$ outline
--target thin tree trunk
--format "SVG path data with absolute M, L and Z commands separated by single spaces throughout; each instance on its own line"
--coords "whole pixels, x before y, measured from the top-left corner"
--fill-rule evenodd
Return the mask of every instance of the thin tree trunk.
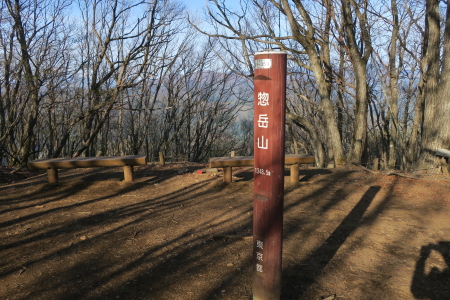
M 355 31 L 355 24 L 352 15 L 352 6 L 349 0 L 341 0 L 344 23 L 345 39 L 346 39 L 349 55 L 354 68 L 356 83 L 355 116 L 354 120 L 353 133 L 350 152 L 348 158 L 349 161 L 360 163 L 366 143 L 367 131 L 367 121 L 368 95 L 366 66 L 372 51 L 372 49 L 366 16 L 366 12 L 361 13 L 358 7 L 353 7 L 361 28 L 361 42 L 364 47 L 361 47 L 356 40 Z M 352 5 L 356 5 L 353 1 Z
M 391 48 L 389 52 L 389 62 L 390 84 L 390 133 L 389 148 L 388 169 L 395 169 L 396 165 L 397 144 L 398 136 L 398 76 L 399 78 L 398 69 L 396 66 L 397 50 L 397 42 L 399 29 L 398 20 L 398 13 L 396 0 L 391 0 L 391 6 L 393 18 L 393 28 L 391 36 Z

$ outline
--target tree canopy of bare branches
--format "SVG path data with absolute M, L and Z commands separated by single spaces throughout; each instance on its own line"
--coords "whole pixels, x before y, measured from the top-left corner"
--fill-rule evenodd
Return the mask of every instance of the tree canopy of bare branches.
M 152 160 L 160 151 L 169 156 L 195 161 L 205 161 L 211 156 L 225 155 L 232 150 L 252 155 L 252 106 L 253 54 L 266 48 L 280 48 L 289 54 L 288 70 L 286 152 L 307 152 L 315 155 L 318 166 L 341 166 L 349 162 L 368 165 L 376 158 L 380 158 L 384 169 L 434 169 L 440 164 L 435 152 L 437 148 L 450 149 L 450 132 L 448 90 L 449 9 L 447 3 L 431 0 L 422 1 L 322 0 L 241 0 L 234 4 L 224 0 L 209 0 L 202 14 L 195 15 L 179 0 L 128 1 L 106 0 L 47 0 L 41 1 L 5 0 L 0 3 L 0 157 L 2 165 L 23 166 L 31 159 L 48 157 L 95 156 L 100 150 L 104 155 L 145 154 Z

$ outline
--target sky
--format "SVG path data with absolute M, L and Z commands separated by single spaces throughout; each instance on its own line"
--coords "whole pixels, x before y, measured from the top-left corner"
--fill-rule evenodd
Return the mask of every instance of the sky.
M 200 12 L 201 12 L 202 8 L 206 6 L 206 0 L 182 0 L 179 2 L 184 2 L 187 6 L 189 9 L 194 11 L 197 10 Z
M 194 10 L 192 11 L 198 10 L 199 13 L 202 12 L 202 8 L 206 7 L 207 0 L 180 0 L 180 2 L 182 2 L 186 4 L 189 9 Z M 225 3 L 234 6 L 238 4 L 239 2 L 239 0 L 225 0 Z

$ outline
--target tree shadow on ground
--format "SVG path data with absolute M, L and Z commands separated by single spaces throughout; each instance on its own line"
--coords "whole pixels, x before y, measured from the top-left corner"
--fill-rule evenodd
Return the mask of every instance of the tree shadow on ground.
M 422 246 L 419 259 L 417 260 L 412 282 L 411 287 L 411 291 L 416 299 L 420 299 L 441 300 L 450 299 L 450 241 L 441 241 L 436 244 L 429 244 L 425 246 Z
M 370 186 L 361 199 L 347 216 L 343 220 L 340 224 L 321 246 L 308 256 L 308 257 L 292 268 L 284 270 L 282 277 L 282 299 L 298 299 L 323 271 L 326 266 L 332 259 L 336 253 L 350 235 L 360 226 L 360 222 L 364 214 L 381 188 L 380 186 Z
M 329 175 L 333 173 L 331 170 L 325 169 L 302 169 L 300 168 L 299 174 L 300 172 L 300 177 L 299 181 L 302 182 L 308 181 L 315 176 L 325 175 Z M 290 175 L 286 175 L 284 176 L 288 176 Z
M 105 183 L 103 193 L 95 194 L 98 183 L 77 178 L 75 186 L 56 189 L 43 185 L 50 199 L 39 199 L 39 192 L 27 193 L 24 202 L 7 207 L 8 211 L 31 208 L 17 219 L 11 218 L 2 232 L 7 239 L 0 248 L 0 279 L 18 278 L 28 283 L 14 286 L 3 285 L 15 299 L 132 299 L 251 299 L 252 246 L 251 239 L 233 239 L 226 236 L 251 237 L 252 182 L 223 183 L 219 178 L 188 174 L 184 177 L 155 186 L 155 180 L 177 176 L 177 170 L 162 170 L 140 169 L 136 177 L 138 182 L 120 188 L 116 182 Z M 331 225 L 325 236 L 306 252 L 296 262 L 283 270 L 283 300 L 307 297 L 306 289 L 317 281 L 338 251 L 342 250 L 364 222 L 374 221 L 385 209 L 387 204 L 383 201 L 377 209 L 373 200 L 381 188 L 375 184 L 362 185 L 348 176 L 352 171 L 338 173 L 323 177 L 314 177 L 320 174 L 331 174 L 333 170 L 300 170 L 300 175 L 310 176 L 312 182 L 287 189 L 288 201 L 285 206 L 286 222 L 285 236 L 301 244 L 303 237 L 314 241 L 323 232 L 319 230 L 323 216 Z M 356 194 L 345 211 L 339 211 L 339 204 L 347 202 L 348 196 Z M 169 191 L 162 188 L 190 180 L 189 184 Z M 11 201 L 14 197 L 7 192 L 4 197 Z M 327 220 L 326 211 L 335 218 Z M 311 220 L 311 224 L 306 224 L 305 217 Z M 345 255 L 353 255 L 345 248 Z M 15 197 L 22 194 L 16 191 Z M 298 253 L 290 252 L 293 257 Z

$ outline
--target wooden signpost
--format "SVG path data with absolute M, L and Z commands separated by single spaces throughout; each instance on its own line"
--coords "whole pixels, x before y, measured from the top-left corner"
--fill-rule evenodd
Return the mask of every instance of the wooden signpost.
M 271 300 L 280 299 L 281 289 L 282 246 L 283 210 L 284 196 L 285 124 L 286 80 L 286 72 L 287 56 L 285 52 L 272 50 L 255 53 L 254 90 L 254 170 L 253 229 L 253 300 Z

